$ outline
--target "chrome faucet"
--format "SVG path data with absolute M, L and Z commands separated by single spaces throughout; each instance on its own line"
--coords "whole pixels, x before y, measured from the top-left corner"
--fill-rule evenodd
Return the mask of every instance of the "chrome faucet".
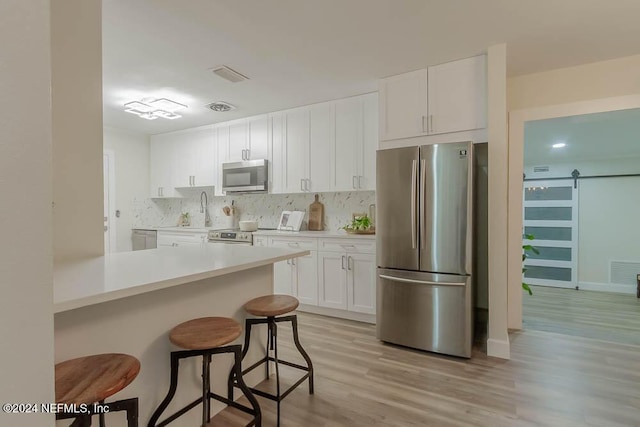
M 208 208 L 208 200 L 207 195 L 205 191 L 202 191 L 201 194 L 200 198 L 201 204 L 200 212 L 205 214 L 204 226 L 209 228 L 212 224 Z

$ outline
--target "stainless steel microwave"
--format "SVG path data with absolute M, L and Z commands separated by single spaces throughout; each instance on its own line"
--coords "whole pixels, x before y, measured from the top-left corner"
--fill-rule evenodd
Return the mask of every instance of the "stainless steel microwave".
M 230 163 L 226 163 L 222 164 L 223 172 L 222 176 L 223 180 L 223 191 L 228 194 L 239 193 L 264 193 L 268 192 L 268 161 L 265 159 L 254 160 Z

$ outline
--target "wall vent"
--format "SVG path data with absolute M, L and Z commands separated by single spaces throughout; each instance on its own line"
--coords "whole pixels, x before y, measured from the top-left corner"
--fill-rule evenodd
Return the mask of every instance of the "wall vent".
M 226 66 L 220 66 L 212 69 L 213 73 L 224 79 L 234 83 L 240 82 L 248 79 L 249 78 L 236 71 Z
M 612 284 L 633 285 L 637 285 L 637 275 L 640 274 L 640 262 L 618 261 L 610 261 L 610 281 Z
M 538 173 L 549 172 L 550 169 L 549 166 L 535 166 L 534 165 L 533 170 L 534 173 Z
M 230 111 L 235 109 L 237 108 L 233 105 L 223 101 L 215 101 L 205 106 L 215 112 L 225 112 Z

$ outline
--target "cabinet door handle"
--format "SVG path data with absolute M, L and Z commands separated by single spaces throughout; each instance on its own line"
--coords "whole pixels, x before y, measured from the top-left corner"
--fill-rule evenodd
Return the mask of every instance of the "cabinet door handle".
M 292 261 L 292 265 L 296 266 L 294 265 L 296 265 L 296 261 L 295 258 L 290 261 Z
M 353 258 L 350 256 L 348 256 L 347 263 L 347 268 L 348 270 L 352 270 L 352 266 L 351 268 Z
M 353 189 L 356 189 L 357 187 L 356 181 L 357 177 L 358 176 L 353 176 L 352 179 L 352 185 Z
M 287 258 L 286 263 L 289 265 L 291 265 L 291 262 L 290 261 L 292 260 L 288 259 Z
M 305 179 L 305 189 L 308 193 L 310 190 L 310 179 Z
M 243 149 L 242 152 L 242 160 L 246 160 L 245 151 L 247 150 Z
M 341 258 L 341 266 L 344 271 L 345 269 L 345 263 L 346 257 L 344 254 Z
M 362 189 L 362 182 L 363 176 L 359 176 L 358 179 L 358 188 L 361 189 Z
M 427 133 L 427 130 L 425 128 L 425 122 L 427 117 L 423 115 L 422 118 L 422 133 Z
M 300 180 L 300 190 L 303 191 L 304 191 L 304 187 L 302 186 L 304 186 L 303 181 L 305 180 L 301 179 Z
M 433 133 L 434 129 L 433 128 L 433 115 L 429 115 L 429 132 L 432 133 Z
M 158 190 L 158 194 L 161 198 L 163 195 L 163 187 L 159 187 Z
M 246 149 L 246 160 L 250 160 L 251 156 L 250 151 L 250 149 Z

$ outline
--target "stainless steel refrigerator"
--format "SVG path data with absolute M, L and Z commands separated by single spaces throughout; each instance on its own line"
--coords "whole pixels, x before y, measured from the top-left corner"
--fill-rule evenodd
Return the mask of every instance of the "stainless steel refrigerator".
M 377 336 L 380 340 L 409 347 L 463 357 L 470 357 L 473 338 L 473 295 L 472 288 L 473 270 L 473 144 L 465 142 L 430 145 L 377 151 L 377 207 L 376 224 L 377 246 Z

